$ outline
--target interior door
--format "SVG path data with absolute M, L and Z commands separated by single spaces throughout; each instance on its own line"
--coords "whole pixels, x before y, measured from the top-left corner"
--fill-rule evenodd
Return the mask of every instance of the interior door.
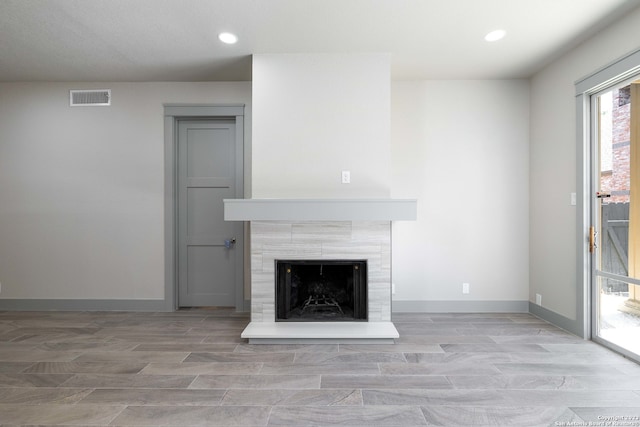
M 640 85 L 637 80 L 631 79 L 608 88 L 592 96 L 592 122 L 594 138 L 592 184 L 593 191 L 591 205 L 593 227 L 590 234 L 592 257 L 592 299 L 593 303 L 592 328 L 595 340 L 635 358 L 640 358 L 640 258 L 640 160 L 638 151 L 640 147 Z
M 236 243 L 242 232 L 242 223 L 224 221 L 224 198 L 236 198 L 236 151 L 235 120 L 179 120 L 178 125 L 177 159 L 178 289 L 178 307 L 226 306 L 231 307 L 236 305 L 236 296 L 238 263 L 242 261 Z

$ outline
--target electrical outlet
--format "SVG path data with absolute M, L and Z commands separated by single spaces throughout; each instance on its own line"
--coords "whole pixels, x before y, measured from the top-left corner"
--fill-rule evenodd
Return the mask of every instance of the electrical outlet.
M 541 306 L 541 301 L 542 297 L 541 294 L 536 294 L 536 304 L 540 306 Z
M 468 283 L 463 283 L 462 286 L 462 293 L 465 294 L 469 294 L 470 292 L 470 284 Z
M 395 285 L 396 284 L 392 283 L 392 288 L 391 286 L 392 292 L 391 292 L 394 296 L 396 292 L 395 288 Z
M 350 182 L 350 171 L 343 170 L 341 176 L 343 185 L 344 184 L 349 184 Z

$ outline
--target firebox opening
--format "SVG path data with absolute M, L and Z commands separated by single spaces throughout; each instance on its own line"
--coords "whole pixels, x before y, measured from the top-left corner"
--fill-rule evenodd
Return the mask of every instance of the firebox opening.
M 276 260 L 276 321 L 367 321 L 367 260 Z

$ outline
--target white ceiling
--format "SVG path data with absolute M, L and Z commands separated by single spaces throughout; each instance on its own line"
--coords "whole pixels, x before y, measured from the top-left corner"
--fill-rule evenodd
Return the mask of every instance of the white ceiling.
M 393 79 L 472 79 L 528 77 L 551 60 L 640 5 L 640 0 L 0 0 L 0 81 L 184 81 L 251 80 L 251 53 L 391 53 Z M 235 45 L 222 45 L 216 37 L 220 31 L 234 31 L 241 40 Z M 500 42 L 488 43 L 483 40 L 485 33 L 498 28 L 506 29 L 507 37 Z

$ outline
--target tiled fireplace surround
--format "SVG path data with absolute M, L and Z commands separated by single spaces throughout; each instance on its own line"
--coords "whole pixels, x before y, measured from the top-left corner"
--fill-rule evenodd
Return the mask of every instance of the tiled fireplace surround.
M 392 343 L 399 335 L 391 320 L 391 264 L 392 220 L 416 220 L 416 200 L 294 200 L 272 199 L 225 199 L 225 220 L 250 221 L 251 285 L 251 322 L 241 336 L 253 343 L 275 343 L 309 341 Z M 366 260 L 368 273 L 368 313 L 366 322 L 275 322 L 275 261 L 280 259 L 293 260 Z
M 275 259 L 302 260 L 367 260 L 368 276 L 368 320 L 372 322 L 391 321 L 391 234 L 389 221 L 314 221 L 310 222 L 278 221 L 252 221 L 251 226 L 251 322 L 275 322 Z

